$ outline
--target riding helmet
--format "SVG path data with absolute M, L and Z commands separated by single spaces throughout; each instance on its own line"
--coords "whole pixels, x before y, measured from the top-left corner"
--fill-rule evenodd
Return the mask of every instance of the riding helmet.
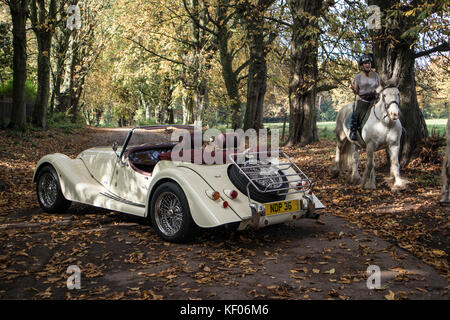
M 363 63 L 367 62 L 370 62 L 372 65 L 373 67 L 374 63 L 373 54 L 365 54 L 361 56 L 360 55 L 359 61 L 359 63 L 360 67 Z

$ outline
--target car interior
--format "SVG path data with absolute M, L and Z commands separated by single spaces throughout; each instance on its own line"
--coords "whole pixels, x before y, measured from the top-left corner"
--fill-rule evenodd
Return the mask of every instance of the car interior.
M 172 150 L 178 143 L 173 143 L 169 144 L 164 144 L 152 145 L 146 144 L 132 147 L 125 153 L 125 157 L 128 157 L 131 168 L 139 173 L 150 176 L 156 164 L 162 160 L 172 160 Z M 220 150 L 229 149 L 228 152 L 216 151 L 220 153 L 220 157 L 226 162 L 226 158 L 229 153 L 237 150 L 233 147 L 237 146 L 239 141 L 237 134 L 232 133 L 232 139 L 228 139 L 228 142 L 232 141 L 232 148 L 228 148 L 227 143 L 227 135 L 223 134 L 219 135 L 216 140 L 216 145 Z M 188 159 L 193 163 L 195 159 L 194 154 L 200 150 L 190 149 L 180 151 L 180 156 L 183 156 L 183 151 L 187 152 L 189 155 Z M 217 152 L 213 150 L 211 154 L 214 158 Z M 202 156 L 202 163 L 206 163 L 205 162 Z M 183 142 L 181 138 L 179 142 Z

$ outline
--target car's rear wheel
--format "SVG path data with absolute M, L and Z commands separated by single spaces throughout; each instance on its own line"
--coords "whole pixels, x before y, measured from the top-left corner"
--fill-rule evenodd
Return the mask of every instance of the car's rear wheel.
M 38 175 L 36 187 L 37 197 L 40 205 L 43 211 L 50 213 L 63 212 L 67 210 L 71 206 L 71 201 L 67 200 L 64 196 L 61 190 L 60 183 L 56 170 L 51 166 L 47 165 L 41 169 Z
M 196 228 L 195 222 L 192 219 L 187 199 L 182 189 L 175 182 L 166 182 L 157 187 L 152 197 L 151 204 L 151 209 L 150 216 L 152 224 L 157 234 L 163 239 L 170 242 L 183 243 L 192 240 L 195 234 Z

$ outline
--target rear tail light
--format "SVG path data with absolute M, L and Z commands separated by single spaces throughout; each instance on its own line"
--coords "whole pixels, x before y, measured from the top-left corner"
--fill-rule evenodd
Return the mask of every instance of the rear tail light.
M 206 191 L 207 196 L 212 199 L 216 201 L 220 198 L 220 193 L 217 191 L 211 190 L 207 190 L 209 191 Z
M 223 208 L 227 208 L 228 206 L 228 202 L 226 201 L 225 200 L 222 204 Z
M 224 192 L 230 199 L 236 199 L 238 195 L 238 192 L 235 190 L 233 190 L 225 189 Z
M 302 191 L 306 189 L 310 188 L 310 184 L 309 181 L 302 181 L 297 184 L 297 190 Z

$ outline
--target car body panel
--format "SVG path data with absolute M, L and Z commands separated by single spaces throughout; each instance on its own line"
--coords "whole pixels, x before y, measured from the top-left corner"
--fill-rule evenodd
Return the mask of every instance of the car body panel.
M 117 163 L 117 156 L 114 152 L 111 147 L 94 147 L 96 148 L 91 148 L 84 151 L 77 156 L 77 159 L 81 159 L 84 163 L 86 167 L 93 177 L 106 188 L 109 188 L 111 184 L 112 174 L 115 170 Z
M 42 166 L 49 164 L 54 167 L 58 174 L 62 193 L 67 200 L 78 202 L 112 210 L 123 212 L 135 215 L 144 216 L 145 212 L 145 206 L 140 206 L 127 203 L 113 199 L 110 191 L 97 181 L 91 173 L 87 169 L 84 162 L 80 158 L 72 159 L 63 154 L 56 153 L 45 156 L 39 160 L 34 174 L 33 181 L 36 181 L 37 175 Z
M 132 202 L 137 203 L 144 205 L 146 204 L 148 189 L 152 176 L 148 176 L 140 174 L 131 168 L 128 160 L 125 160 L 123 163 L 116 160 L 118 162 L 113 173 L 113 176 L 111 180 L 111 184 L 109 188 L 111 192 L 117 195 L 121 198 L 126 199 Z M 127 188 L 122 187 L 127 185 Z
M 132 134 L 133 128 L 129 134 L 123 148 L 99 147 L 91 148 L 82 152 L 74 159 L 59 153 L 47 155 L 38 161 L 34 175 L 33 181 L 37 181 L 37 175 L 42 166 L 49 165 L 54 167 L 58 175 L 63 196 L 68 200 L 148 218 L 151 211 L 150 205 L 152 196 L 159 185 L 167 181 L 173 181 L 181 187 L 187 199 L 192 218 L 197 225 L 204 228 L 208 228 L 233 223 L 240 223 L 239 229 L 244 229 L 248 227 L 260 227 L 306 217 L 311 210 L 325 207 L 310 190 L 287 194 L 285 201 L 299 199 L 299 211 L 265 216 L 264 205 L 255 201 L 237 189 L 228 176 L 228 168 L 233 162 L 222 164 L 203 164 L 157 159 L 152 170 L 145 171 L 136 167 L 138 163 L 129 155 L 135 150 L 146 150 L 147 144 L 125 148 Z M 284 172 L 294 188 L 299 177 L 291 165 Z M 207 194 L 211 191 L 217 191 L 221 194 L 219 200 L 214 200 Z M 226 195 L 226 190 L 235 190 L 238 194 L 237 198 L 232 199 Z M 227 201 L 227 208 L 222 204 Z M 148 145 L 151 151 L 152 145 Z
M 201 227 L 213 227 L 234 222 L 239 222 L 242 220 L 237 213 L 240 207 L 235 206 L 235 204 L 228 201 L 230 205 L 228 208 L 223 208 L 222 202 L 226 200 L 222 195 L 221 199 L 216 201 L 208 197 L 206 191 L 213 189 L 209 181 L 205 180 L 203 177 L 190 167 L 188 163 L 180 163 L 164 160 L 159 162 L 154 169 L 147 198 L 149 203 L 151 196 L 156 188 L 161 182 L 170 180 L 174 181 L 180 185 L 184 192 L 188 201 L 192 217 L 195 223 Z M 149 209 L 147 206 L 146 217 L 149 213 Z

